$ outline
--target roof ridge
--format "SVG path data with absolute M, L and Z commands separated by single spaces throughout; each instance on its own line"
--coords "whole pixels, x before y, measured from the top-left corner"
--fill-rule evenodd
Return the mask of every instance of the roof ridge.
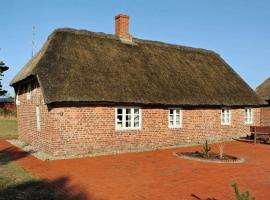
M 153 40 L 149 40 L 138 38 L 133 37 L 133 42 L 136 43 L 147 44 L 151 44 L 165 47 L 178 49 L 181 50 L 187 50 L 192 52 L 196 52 L 210 54 L 214 54 L 220 56 L 219 54 L 214 51 L 206 49 L 200 48 L 192 47 L 176 44 L 169 43 L 160 41 Z M 117 40 L 121 41 L 119 37 L 115 35 L 102 32 L 95 32 L 84 29 L 64 28 L 57 28 L 49 35 L 48 39 L 52 37 L 59 32 L 68 32 L 76 34 L 86 35 L 97 36 L 95 37 L 110 39 Z
M 255 90 L 257 91 L 261 86 L 263 86 L 269 82 L 270 82 L 270 77 L 267 78 L 267 79 L 263 81 L 260 85 L 257 86 Z

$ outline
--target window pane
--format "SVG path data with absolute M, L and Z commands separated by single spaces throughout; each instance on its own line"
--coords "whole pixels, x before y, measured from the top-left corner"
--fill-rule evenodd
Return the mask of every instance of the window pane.
M 122 128 L 123 126 L 122 122 L 117 122 L 117 128 Z
M 139 109 L 134 109 L 134 113 L 135 115 L 139 115 Z
M 126 126 L 124 127 L 131 127 L 131 121 L 126 121 Z
M 176 115 L 180 115 L 180 110 L 178 108 L 176 111 Z
M 134 117 L 134 121 L 139 121 L 139 115 L 135 115 Z
M 139 121 L 134 121 L 134 127 L 139 127 Z
M 131 114 L 131 109 L 126 109 L 126 114 Z
M 121 109 L 117 109 L 117 114 L 122 114 L 123 112 L 123 110 Z
M 179 126 L 180 126 L 180 117 L 176 117 L 176 124 L 174 125 Z
M 174 122 L 173 121 L 174 116 L 172 115 L 170 115 L 169 119 L 170 117 L 170 121 Z
M 126 115 L 126 121 L 131 121 L 131 115 Z
M 131 114 L 127 114 L 125 118 L 126 118 L 126 125 L 124 126 L 128 127 L 131 127 Z M 130 109 L 129 108 L 129 110 L 130 110 Z
M 170 115 L 173 115 L 173 111 L 174 110 L 170 109 Z
M 122 122 L 123 116 L 121 115 L 117 115 L 117 122 Z

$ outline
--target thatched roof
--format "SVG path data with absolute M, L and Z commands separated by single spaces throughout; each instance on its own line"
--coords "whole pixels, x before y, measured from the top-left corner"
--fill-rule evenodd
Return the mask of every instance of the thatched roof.
M 161 105 L 220 106 L 232 106 L 255 105 L 264 103 L 255 93 L 225 61 L 217 54 L 212 51 L 137 39 L 133 38 L 133 43 L 128 43 L 122 42 L 117 36 L 101 33 L 95 33 L 83 30 L 65 29 L 58 29 L 50 35 L 48 40 L 43 47 L 15 77 L 10 84 L 14 86 L 21 81 L 32 75 L 36 76 L 41 86 L 46 103 L 59 102 L 116 102 Z
M 260 96 L 265 100 L 269 101 L 270 103 L 270 77 L 266 80 L 260 85 L 256 88 L 256 93 Z

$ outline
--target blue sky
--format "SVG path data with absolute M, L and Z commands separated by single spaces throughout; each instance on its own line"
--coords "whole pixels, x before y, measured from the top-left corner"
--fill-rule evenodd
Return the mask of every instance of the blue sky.
M 5 90 L 6 89 L 13 94 L 13 89 L 9 87 L 9 83 L 13 77 L 31 57 L 32 26 L 36 27 L 36 51 L 40 48 L 46 40 L 48 36 L 54 29 L 62 27 L 68 27 L 80 29 L 85 29 L 98 32 L 114 33 L 114 16 L 119 13 L 123 13 L 127 14 L 131 17 L 130 26 L 130 31 L 133 36 L 140 38 L 209 49 L 217 52 L 231 65 L 252 88 L 254 88 L 263 81 L 270 76 L 270 1 L 266 0 L 218 0 L 146 0 L 50 0 L 36 1 L 32 0 L 1 0 L 0 23 L 0 60 L 3 60 L 11 69 L 6 73 L 3 81 Z

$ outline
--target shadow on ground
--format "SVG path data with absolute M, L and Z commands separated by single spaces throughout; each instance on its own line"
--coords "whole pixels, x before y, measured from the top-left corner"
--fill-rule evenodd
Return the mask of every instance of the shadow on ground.
M 76 186 L 71 184 L 68 177 L 60 177 L 52 180 L 42 179 L 38 179 L 32 178 L 28 180 L 23 180 L 23 178 L 20 180 L 16 174 L 12 174 L 12 169 L 10 174 L 6 174 L 6 176 L 0 177 L 0 200 L 105 200 L 103 199 L 97 198 L 92 195 L 88 193 L 87 194 L 81 189 Z M 7 166 L 7 169 L 9 163 L 19 160 L 28 156 L 31 156 L 29 152 L 22 151 L 15 147 L 10 147 L 0 150 L 0 174 L 1 172 L 1 166 Z
M 7 147 L 9 148 L 2 149 L 0 152 L 0 156 L 2 155 L 6 155 L 8 156 L 3 156 L 5 157 L 0 159 L 0 163 L 1 165 L 8 164 L 10 162 L 15 161 L 28 156 L 31 154 L 29 153 L 35 153 L 33 152 L 27 152 L 18 150 L 18 148 L 14 147 Z
M 85 194 L 77 188 L 72 185 L 69 185 L 69 179 L 64 177 L 63 178 L 59 178 L 52 181 L 44 180 L 35 180 L 27 181 L 22 183 L 16 184 L 6 187 L 2 185 L 0 188 L 0 200 L 57 200 L 100 200 L 102 199 L 95 198 Z

